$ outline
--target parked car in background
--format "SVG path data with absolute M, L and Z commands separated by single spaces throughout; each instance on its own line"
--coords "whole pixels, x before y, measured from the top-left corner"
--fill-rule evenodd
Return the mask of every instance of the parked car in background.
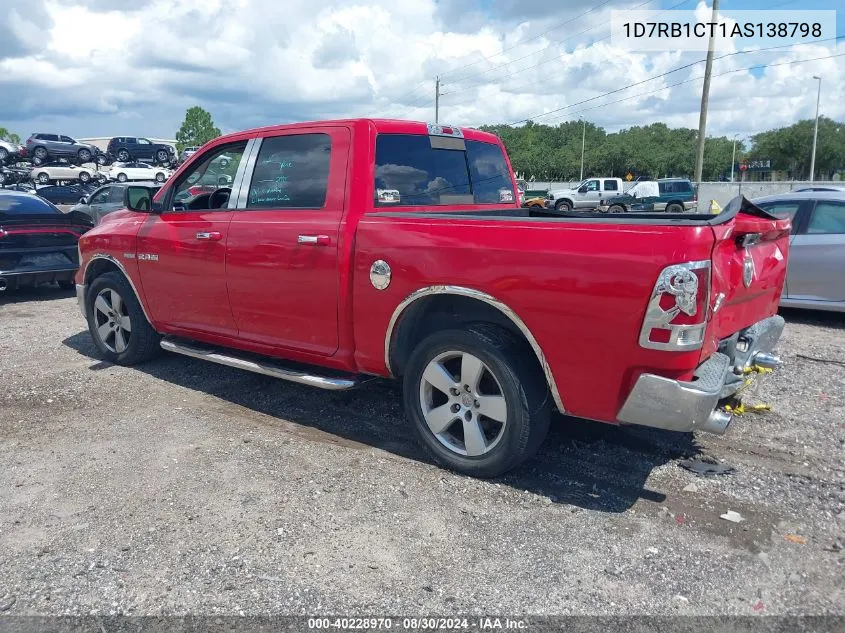
M 91 162 L 95 160 L 100 151 L 96 146 L 79 142 L 68 136 L 49 133 L 34 133 L 26 140 L 26 152 L 33 160 L 43 164 L 50 159 L 65 158 L 82 164 Z
M 123 163 L 142 160 L 154 161 L 158 164 L 167 164 L 175 160 L 175 148 L 167 144 L 155 143 L 145 137 L 114 137 L 108 142 L 107 153 L 116 160 Z
M 20 158 L 24 157 L 26 153 L 26 149 L 23 145 L 12 143 L 8 141 L 0 139 L 0 165 L 1 165 L 7 162 L 13 162 Z
M 35 194 L 56 205 L 72 205 L 78 202 L 84 196 L 89 195 L 96 189 L 96 185 L 89 183 L 90 184 L 55 185 L 39 187 L 35 190 Z
M 602 198 L 623 192 L 623 181 L 619 178 L 589 178 L 580 183 L 577 187 L 570 189 L 552 190 L 548 192 L 546 206 L 562 213 L 574 209 L 595 209 L 599 204 Z
M 159 183 L 163 183 L 172 175 L 172 171 L 166 168 L 153 166 L 147 163 L 139 162 L 134 162 L 124 163 L 116 162 L 111 167 L 109 174 L 109 179 L 121 182 L 143 180 L 151 180 Z
M 69 210 L 84 213 L 92 218 L 95 224 L 99 224 L 103 217 L 113 212 L 124 208 L 124 197 L 128 185 L 121 183 L 110 183 L 95 190 L 89 195 L 82 196 L 77 203 Z M 153 182 L 142 182 L 133 184 L 148 186 L 151 191 L 157 191 L 161 184 Z
M 0 186 L 25 182 L 29 181 L 31 177 L 31 168 L 27 166 L 9 165 L 10 166 L 0 165 Z
M 530 197 L 524 199 L 521 205 L 523 208 L 534 209 L 545 209 L 546 197 Z
M 31 172 L 31 179 L 40 184 L 45 185 L 57 181 L 78 181 L 84 183 L 95 181 L 100 181 L 105 179 L 105 175 L 100 172 L 98 166 L 94 164 L 89 164 L 85 166 L 80 166 L 56 161 L 42 164 L 33 168 Z
M 676 431 L 724 433 L 733 418 L 725 406 L 757 366 L 778 367 L 773 351 L 785 324 L 776 309 L 786 273 L 790 225 L 737 196 L 720 215 L 689 214 L 682 223 L 667 215 L 567 217 L 546 209 L 528 212 L 517 204 L 512 169 L 500 138 L 484 131 L 410 121 L 361 119 L 272 126 L 219 137 L 188 160 L 156 194 L 137 184 L 127 186 L 126 207 L 81 237 L 76 297 L 100 356 L 121 366 L 140 363 L 165 350 L 328 390 L 348 390 L 377 376 L 400 379 L 407 422 L 437 462 L 470 476 L 496 477 L 522 463 L 539 449 L 554 410 L 612 424 L 636 424 Z M 225 170 L 240 175 L 231 184 L 177 203 L 180 193 L 197 185 L 224 154 L 231 160 Z
M 615 196 L 602 199 L 598 207 L 599 212 L 621 213 L 631 211 L 646 212 L 653 211 L 673 214 L 691 210 L 697 208 L 697 194 L 693 185 L 689 179 L 677 178 L 667 178 L 655 180 L 641 180 L 637 182 L 626 192 Z
M 845 312 L 845 191 L 798 191 L 755 198 L 753 203 L 777 217 L 792 219 L 787 276 L 780 302 L 780 306 Z
M 798 188 L 793 190 L 795 192 L 828 192 L 832 191 L 845 192 L 845 187 L 825 185 L 815 185 L 811 186 L 807 186 Z
M 182 151 L 179 156 L 179 162 L 183 162 L 195 153 L 199 148 L 199 146 L 192 146 L 190 147 L 185 147 Z
M 69 289 L 73 287 L 73 277 L 78 267 L 79 261 L 77 246 L 79 237 L 93 227 L 93 223 L 89 217 L 81 214 L 64 214 L 50 202 L 32 194 L 0 189 L 0 291 L 47 282 L 57 282 L 61 288 Z

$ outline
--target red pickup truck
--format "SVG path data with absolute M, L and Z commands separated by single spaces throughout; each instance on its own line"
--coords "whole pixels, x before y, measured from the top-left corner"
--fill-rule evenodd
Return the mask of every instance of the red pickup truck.
M 785 278 L 790 225 L 738 197 L 718 215 L 553 213 L 520 207 L 509 159 L 498 137 L 475 130 L 405 121 L 360 119 L 304 123 L 249 130 L 217 138 L 195 153 L 156 194 L 142 186 L 127 187 L 125 205 L 79 239 L 80 267 L 76 277 L 79 304 L 95 344 L 107 360 L 130 366 L 165 350 L 325 389 L 349 389 L 374 376 L 402 379 L 406 415 L 422 442 L 441 465 L 475 476 L 498 476 L 531 456 L 545 436 L 552 411 L 615 424 L 638 424 L 678 431 L 724 432 L 732 418 L 724 407 L 752 367 L 779 365 L 773 350 L 785 322 L 775 313 Z

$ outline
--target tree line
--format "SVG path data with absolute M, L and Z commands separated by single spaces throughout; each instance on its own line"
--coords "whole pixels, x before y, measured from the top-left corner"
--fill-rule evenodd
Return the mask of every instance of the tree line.
M 688 128 L 670 128 L 663 123 L 632 127 L 611 133 L 592 123 L 578 120 L 566 122 L 553 126 L 529 122 L 519 127 L 501 125 L 480 127 L 499 136 L 505 144 L 515 171 L 522 177 L 542 181 L 547 180 L 572 181 L 580 178 L 582 138 L 584 134 L 584 177 L 601 176 L 625 177 L 628 172 L 634 177 L 691 177 L 694 173 L 697 130 Z M 813 119 L 759 133 L 751 137 L 750 147 L 737 140 L 735 163 L 754 160 L 770 160 L 772 170 L 787 172 L 787 178 L 799 180 L 808 178 L 812 146 Z M 845 169 L 845 124 L 821 117 L 819 123 L 816 175 L 817 179 L 829 179 L 837 169 Z M 730 177 L 734 140 L 725 136 L 707 137 L 702 176 L 704 180 L 720 180 Z

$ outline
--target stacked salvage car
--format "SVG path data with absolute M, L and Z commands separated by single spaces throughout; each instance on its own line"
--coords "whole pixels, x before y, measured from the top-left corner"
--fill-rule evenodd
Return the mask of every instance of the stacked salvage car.
M 106 152 L 91 144 L 80 142 L 69 136 L 60 134 L 36 132 L 29 137 L 24 145 L 0 140 L 0 187 L 33 191 L 33 182 L 38 186 L 78 184 L 82 185 L 101 184 L 115 179 L 124 180 L 148 179 L 162 182 L 170 176 L 178 160 L 174 147 L 166 144 L 156 143 L 144 137 L 115 137 L 110 140 Z M 149 173 L 141 168 L 148 167 L 147 162 L 156 165 L 156 171 Z M 122 168 L 116 171 L 113 166 Z

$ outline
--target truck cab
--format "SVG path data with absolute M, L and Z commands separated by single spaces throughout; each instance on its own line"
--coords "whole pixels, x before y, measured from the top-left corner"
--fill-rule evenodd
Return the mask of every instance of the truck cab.
M 565 212 L 575 209 L 595 209 L 603 198 L 623 192 L 623 181 L 619 178 L 588 178 L 572 189 L 561 189 L 548 191 L 546 207 L 561 212 Z
M 79 239 L 80 267 L 75 278 L 79 305 L 96 348 L 107 361 L 131 366 L 168 351 L 331 391 L 355 388 L 376 377 L 399 380 L 408 423 L 435 462 L 472 476 L 495 477 L 519 465 L 537 451 L 548 429 L 553 411 L 614 424 L 637 424 L 677 431 L 725 432 L 732 418 L 725 406 L 755 366 L 779 364 L 772 352 L 784 325 L 776 310 L 785 279 L 790 225 L 738 197 L 717 216 L 644 213 L 614 219 L 598 213 L 562 214 L 554 209 L 520 208 L 512 167 L 499 137 L 479 130 L 411 121 L 357 119 L 301 123 L 248 130 L 213 139 L 188 160 L 160 189 L 127 184 L 123 206 Z M 588 179 L 577 192 L 606 191 L 620 179 Z

